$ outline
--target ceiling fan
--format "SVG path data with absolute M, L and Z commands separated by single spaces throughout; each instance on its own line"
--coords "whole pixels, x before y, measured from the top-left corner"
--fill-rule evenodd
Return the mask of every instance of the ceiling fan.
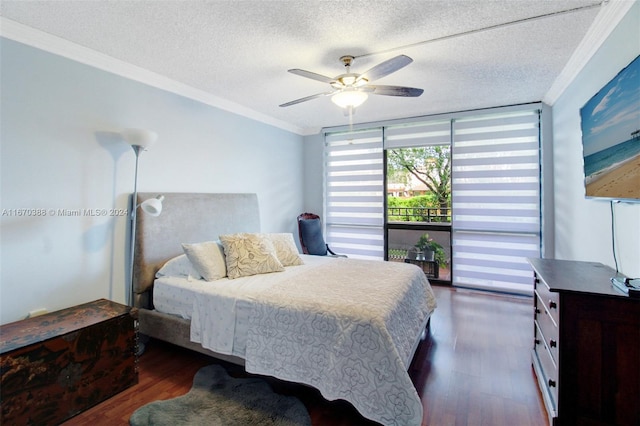
M 351 72 L 350 67 L 356 57 L 348 55 L 340 58 L 345 67 L 346 72 L 333 78 L 301 69 L 289 69 L 287 72 L 329 84 L 333 90 L 316 94 L 281 104 L 280 107 L 286 107 L 324 96 L 332 96 L 333 103 L 350 110 L 362 104 L 367 98 L 369 93 L 377 95 L 408 97 L 418 97 L 423 93 L 423 89 L 400 86 L 378 85 L 369 84 L 374 80 L 379 79 L 392 73 L 410 64 L 413 60 L 405 55 L 396 56 L 373 67 L 361 74 Z

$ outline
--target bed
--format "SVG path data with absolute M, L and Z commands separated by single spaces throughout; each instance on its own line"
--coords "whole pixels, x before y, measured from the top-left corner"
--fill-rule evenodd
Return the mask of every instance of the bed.
M 138 308 L 139 332 L 143 335 L 162 340 L 244 366 L 247 372 L 266 375 L 316 387 L 327 400 L 343 399 L 349 402 L 365 417 L 386 425 L 420 425 L 422 418 L 422 405 L 407 370 L 436 305 L 432 290 L 423 272 L 416 266 L 410 264 L 300 255 L 301 264 L 281 267 L 277 272 L 259 273 L 231 278 L 232 269 L 227 276 L 207 282 L 197 274 L 165 274 L 167 262 L 184 254 L 182 243 L 195 244 L 223 240 L 224 254 L 230 260 L 234 254 L 233 244 L 237 235 L 266 238 L 276 235 L 261 233 L 257 194 L 167 193 L 163 202 L 163 212 L 158 218 L 137 214 L 136 248 L 133 273 L 134 306 Z M 158 194 L 138 193 L 138 203 Z

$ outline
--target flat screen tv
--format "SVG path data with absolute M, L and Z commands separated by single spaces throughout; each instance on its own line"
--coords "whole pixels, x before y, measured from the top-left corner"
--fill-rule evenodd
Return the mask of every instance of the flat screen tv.
M 596 94 L 580 109 L 586 197 L 614 200 L 640 202 L 640 56 L 638 56 Z

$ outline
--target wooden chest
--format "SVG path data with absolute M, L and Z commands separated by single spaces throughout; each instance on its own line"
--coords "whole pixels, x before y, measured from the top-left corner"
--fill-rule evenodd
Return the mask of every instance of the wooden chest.
M 0 387 L 1 425 L 49 425 L 58 424 L 137 383 L 138 379 L 136 350 L 137 338 L 135 309 L 105 299 L 0 326 Z

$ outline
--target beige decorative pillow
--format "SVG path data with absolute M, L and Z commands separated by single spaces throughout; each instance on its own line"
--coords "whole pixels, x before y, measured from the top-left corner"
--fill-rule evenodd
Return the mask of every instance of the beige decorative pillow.
M 262 234 L 272 243 L 275 249 L 277 258 L 283 266 L 292 266 L 303 265 L 304 263 L 299 254 L 298 250 L 291 233 L 268 233 Z
M 223 248 L 219 242 L 215 241 L 210 241 L 206 242 L 190 244 L 183 243 L 182 246 L 186 255 L 198 273 L 207 281 L 212 281 L 224 278 L 227 274 L 225 258 Z
M 284 268 L 278 259 L 272 243 L 260 234 L 239 233 L 239 234 L 220 235 L 220 240 L 224 248 L 227 270 L 227 274 L 230 279 L 259 274 L 284 271 Z

